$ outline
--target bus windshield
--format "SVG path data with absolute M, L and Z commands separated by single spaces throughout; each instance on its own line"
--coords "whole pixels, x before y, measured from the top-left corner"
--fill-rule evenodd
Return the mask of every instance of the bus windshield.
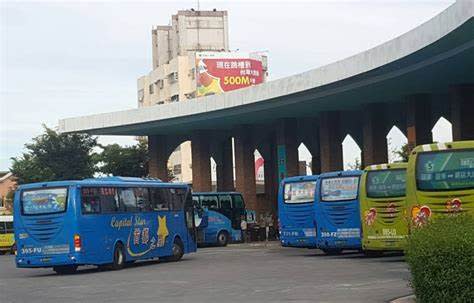
M 285 184 L 284 189 L 284 199 L 285 203 L 291 204 L 308 203 L 314 201 L 314 197 L 316 185 L 316 181 L 305 181 L 301 182 L 294 182 Z
M 474 150 L 461 150 L 457 151 L 444 151 L 419 153 L 416 166 L 416 178 L 418 190 L 427 191 L 455 190 L 470 189 L 474 189 Z
M 405 196 L 406 186 L 406 169 L 393 169 L 391 170 L 383 170 L 369 171 L 367 175 L 367 197 L 372 198 L 397 197 L 401 197 Z
M 342 177 L 328 178 L 322 179 L 321 186 L 321 200 L 325 202 L 343 201 L 348 200 L 352 200 L 356 199 L 358 195 L 359 176 L 349 176 L 347 177 Z
M 21 202 L 22 206 L 23 214 L 28 215 L 33 215 L 48 214 L 64 212 L 66 208 L 67 194 L 67 187 L 60 187 L 58 188 L 44 188 L 40 189 L 28 190 L 23 191 L 21 198 Z

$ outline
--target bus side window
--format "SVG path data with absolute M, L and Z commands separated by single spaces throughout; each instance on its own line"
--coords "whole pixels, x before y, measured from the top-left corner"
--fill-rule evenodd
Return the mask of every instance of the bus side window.
M 176 211 L 183 210 L 184 198 L 184 193 L 185 193 L 184 189 L 168 188 L 169 194 L 170 210 Z
M 209 208 L 207 209 L 211 210 L 219 209 L 218 199 L 217 196 L 213 195 L 202 195 L 200 199 L 201 199 L 202 207 Z
M 168 210 L 169 208 L 165 193 L 166 189 L 162 188 L 158 188 L 154 187 L 156 188 L 150 188 L 150 202 L 152 210 Z
M 134 188 L 134 192 L 136 199 L 137 203 L 137 207 L 139 211 L 147 211 L 151 210 L 149 195 L 149 191 L 148 188 Z
M 81 189 L 81 209 L 83 214 L 96 214 L 100 212 L 100 208 L 101 198 L 99 188 L 95 187 L 90 187 L 88 188 L 86 187 Z
M 232 200 L 230 195 L 220 195 L 219 198 L 220 205 L 222 209 L 231 209 L 232 207 Z
M 119 201 L 117 192 L 117 188 L 112 188 L 114 187 L 104 188 L 98 188 L 99 192 L 100 190 L 100 205 L 101 213 L 111 213 L 118 212 L 120 209 Z
M 137 211 L 137 200 L 135 196 L 134 190 L 131 188 L 121 188 L 120 191 L 120 195 L 121 209 L 122 207 L 124 211 L 130 211 L 132 212 Z
M 233 197 L 233 205 L 232 207 L 236 209 L 245 209 L 245 205 L 242 196 L 239 194 L 234 194 Z
M 197 205 L 202 206 L 200 203 L 199 197 L 197 196 L 192 196 L 192 199 L 194 203 L 194 205 Z

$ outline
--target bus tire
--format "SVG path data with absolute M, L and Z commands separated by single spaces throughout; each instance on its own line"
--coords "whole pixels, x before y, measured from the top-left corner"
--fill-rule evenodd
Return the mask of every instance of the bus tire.
M 54 266 L 53 269 L 57 274 L 62 275 L 67 275 L 74 274 L 77 270 L 78 266 L 76 265 L 65 265 L 61 266 Z
M 113 257 L 113 261 L 110 267 L 111 267 L 112 270 L 119 270 L 123 268 L 126 262 L 125 257 L 124 249 L 122 243 L 118 242 L 115 246 Z
M 227 245 L 229 241 L 229 235 L 226 231 L 222 231 L 218 233 L 217 238 L 217 242 L 218 246 L 224 247 L 227 246 Z
M 176 238 L 173 243 L 172 252 L 173 254 L 170 256 L 164 257 L 163 259 L 168 262 L 176 262 L 180 260 L 183 257 L 184 253 L 184 246 L 182 242 L 179 238 Z
M 332 248 L 334 249 L 322 249 L 323 252 L 327 255 L 338 255 L 342 253 L 342 249 L 336 249 Z

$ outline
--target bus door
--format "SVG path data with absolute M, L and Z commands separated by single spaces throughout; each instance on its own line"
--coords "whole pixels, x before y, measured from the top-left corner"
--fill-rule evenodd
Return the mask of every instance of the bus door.
M 192 194 L 190 190 L 184 191 L 183 192 L 180 188 L 179 192 L 180 196 L 184 194 L 184 208 L 186 219 L 186 226 L 188 230 L 188 239 L 187 243 L 188 247 L 188 251 L 195 251 L 197 243 L 197 228 L 195 219 L 194 204 Z

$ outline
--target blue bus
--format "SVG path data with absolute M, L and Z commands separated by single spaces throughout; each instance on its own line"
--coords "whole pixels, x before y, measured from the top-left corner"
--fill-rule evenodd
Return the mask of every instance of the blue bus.
M 226 246 L 229 242 L 238 242 L 242 240 L 240 225 L 242 216 L 246 216 L 245 204 L 242 195 L 236 192 L 194 192 L 193 197 L 194 203 L 198 205 L 204 209 L 203 221 L 199 226 L 197 230 L 198 234 L 198 244 Z
M 79 265 L 95 265 L 112 269 L 122 269 L 126 263 L 144 259 L 158 258 L 170 261 L 179 261 L 184 253 L 196 252 L 196 228 L 194 222 L 194 210 L 190 188 L 186 184 L 164 183 L 156 179 L 129 178 L 123 177 L 108 177 L 78 181 L 60 181 L 28 184 L 19 186 L 15 194 L 14 207 L 15 238 L 17 246 L 16 266 L 22 268 L 51 267 L 59 274 L 74 273 Z
M 314 217 L 317 224 L 317 247 L 327 254 L 337 254 L 346 249 L 361 249 L 361 225 L 359 209 L 359 182 L 362 171 L 357 170 L 351 171 L 342 171 L 323 173 L 319 177 L 316 193 L 316 197 L 314 207 L 315 213 Z
M 317 244 L 316 231 L 316 227 L 314 217 L 314 204 L 316 188 L 319 175 L 313 175 L 311 176 L 303 176 L 291 177 L 283 179 L 280 185 L 278 197 L 279 227 L 280 239 L 282 246 L 316 248 Z

